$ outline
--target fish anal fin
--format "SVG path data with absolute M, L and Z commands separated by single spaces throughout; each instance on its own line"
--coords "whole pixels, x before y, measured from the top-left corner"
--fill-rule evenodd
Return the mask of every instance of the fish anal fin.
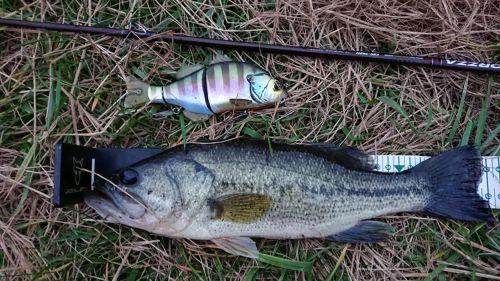
M 230 194 L 214 199 L 210 199 L 208 203 L 211 209 L 212 215 L 212 219 L 232 222 L 237 223 L 251 223 L 261 218 L 271 210 L 272 204 L 272 198 L 266 195 L 258 194 L 236 193 L 238 194 Z
M 124 101 L 124 108 L 134 108 L 142 105 L 150 101 L 149 95 L 149 89 L 150 85 L 132 76 L 127 76 L 126 79 L 127 92 Z
M 230 103 L 237 107 L 243 107 L 248 105 L 252 103 L 252 101 L 247 99 L 236 98 L 233 98 L 229 99 Z
M 205 114 L 192 112 L 187 110 L 184 110 L 183 113 L 187 118 L 193 121 L 205 121 L 209 119 L 211 115 L 209 114 Z
M 259 252 L 254 241 L 247 237 L 222 237 L 220 238 L 215 238 L 211 240 L 219 248 L 233 255 L 242 256 L 250 258 L 257 258 Z
M 377 221 L 362 221 L 354 226 L 344 231 L 329 236 L 325 239 L 336 241 L 350 243 L 374 243 L 381 242 L 387 240 L 391 237 L 395 230 L 389 225 L 385 223 Z
M 231 62 L 232 60 L 228 57 L 225 55 L 218 53 L 218 54 L 214 56 L 214 58 L 210 61 L 209 65 L 215 64 L 218 63 L 227 62 Z
M 190 75 L 195 72 L 203 68 L 204 68 L 204 66 L 200 64 L 197 64 L 193 65 L 187 65 L 183 66 L 176 72 L 175 77 L 178 80 Z

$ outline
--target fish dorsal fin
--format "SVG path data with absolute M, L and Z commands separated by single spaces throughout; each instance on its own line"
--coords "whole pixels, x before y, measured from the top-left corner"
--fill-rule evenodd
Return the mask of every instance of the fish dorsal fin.
M 200 64 L 197 64 L 193 65 L 185 65 L 183 66 L 176 72 L 175 77 L 178 80 L 190 75 L 191 74 L 203 68 L 204 68 L 204 66 Z
M 271 144 L 272 151 L 281 151 L 307 153 L 336 164 L 350 170 L 373 172 L 375 168 L 375 163 L 372 157 L 362 151 L 352 147 L 344 146 L 338 146 L 333 144 L 317 143 L 291 144 L 278 141 L 272 141 Z M 243 137 L 235 140 L 225 142 L 224 145 L 229 146 L 227 145 L 235 146 L 239 148 L 256 148 L 265 152 L 269 152 L 269 143 L 266 141 L 252 139 Z
M 221 237 L 219 238 L 212 239 L 212 242 L 216 244 L 219 248 L 227 252 L 238 256 L 242 256 L 250 258 L 258 258 L 259 252 L 254 241 L 247 237 Z
M 228 57 L 225 55 L 219 53 L 210 61 L 209 65 L 215 64 L 218 63 L 227 62 L 231 62 L 232 60 Z
M 252 103 L 252 101 L 247 99 L 237 98 L 231 98 L 233 99 L 229 99 L 230 103 L 238 107 L 242 106 L 246 106 Z
M 211 209 L 212 219 L 232 222 L 237 223 L 251 223 L 261 218 L 271 210 L 272 204 L 272 199 L 270 196 L 259 194 L 236 193 L 227 195 L 214 199 L 209 200 L 209 205 Z
M 335 163 L 344 167 L 352 170 L 369 171 L 373 171 L 375 167 L 374 161 L 372 157 L 360 150 L 352 147 L 344 146 L 339 146 L 331 144 L 325 144 L 316 143 L 312 144 L 306 144 L 315 149 L 316 154 L 323 154 L 323 157 Z
M 324 159 L 351 170 L 364 171 L 373 171 L 375 168 L 375 164 L 373 158 L 360 150 L 352 147 L 342 146 L 326 143 L 313 143 L 293 144 L 289 144 L 282 142 L 273 141 L 271 144 L 272 150 L 293 151 L 307 153 Z M 264 150 L 269 150 L 269 146 L 268 142 L 259 141 L 246 138 L 242 138 L 224 143 L 227 145 L 231 144 L 240 147 L 250 146 L 251 147 L 258 147 Z
M 183 113 L 186 117 L 192 121 L 205 121 L 209 119 L 211 115 L 207 114 L 197 113 L 185 110 L 184 109 Z

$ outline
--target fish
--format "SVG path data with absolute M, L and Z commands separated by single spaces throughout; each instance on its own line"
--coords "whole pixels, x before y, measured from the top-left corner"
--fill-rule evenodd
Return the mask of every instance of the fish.
M 125 108 L 132 108 L 148 102 L 155 103 L 176 105 L 184 108 L 184 115 L 190 119 L 196 121 L 206 120 L 215 113 L 236 110 L 255 109 L 272 106 L 280 102 L 286 95 L 286 91 L 279 81 L 274 78 L 266 71 L 252 63 L 233 61 L 222 55 L 218 55 L 208 66 L 196 65 L 183 67 L 176 74 L 176 81 L 166 86 L 152 86 L 132 76 L 127 77 L 127 93 L 124 100 Z
M 481 158 L 478 149 L 472 145 L 455 148 L 441 153 L 405 171 L 394 173 L 375 172 L 373 159 L 365 153 L 353 147 L 316 143 L 296 144 L 238 139 L 232 141 L 217 143 L 190 144 L 172 147 L 156 155 L 119 170 L 107 181 L 96 183 L 96 191 L 85 195 L 85 202 L 109 223 L 121 224 L 145 230 L 151 233 L 169 237 L 211 241 L 219 248 L 231 254 L 252 258 L 259 257 L 259 252 L 252 238 L 283 239 L 317 238 L 344 243 L 378 243 L 390 239 L 394 230 L 389 224 L 375 219 L 380 216 L 403 212 L 417 212 L 437 217 L 464 221 L 493 223 L 495 219 L 487 202 L 478 195 L 477 191 L 482 172 Z

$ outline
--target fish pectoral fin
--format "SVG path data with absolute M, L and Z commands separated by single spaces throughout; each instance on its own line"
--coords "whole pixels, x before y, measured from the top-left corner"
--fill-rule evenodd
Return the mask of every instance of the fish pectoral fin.
M 373 158 L 364 152 L 358 149 L 352 147 L 344 146 L 338 146 L 331 144 L 309 144 L 318 152 L 323 155 L 329 160 L 348 169 L 354 170 L 365 171 L 374 171 L 375 165 Z
M 230 194 L 214 199 L 210 199 L 208 203 L 212 214 L 212 219 L 232 222 L 237 223 L 250 223 L 259 219 L 265 215 L 271 210 L 272 204 L 272 199 L 269 195 L 256 194 L 238 193 L 236 194 Z
M 190 75 L 191 74 L 203 68 L 204 68 L 204 66 L 200 64 L 197 64 L 193 65 L 187 65 L 183 66 L 176 72 L 175 77 L 178 80 Z
M 189 119 L 193 121 L 205 121 L 209 119 L 211 115 L 210 114 L 206 114 L 196 113 L 190 111 L 184 110 L 183 112 L 185 116 Z
M 124 101 L 124 108 L 132 108 L 137 107 L 146 103 L 150 101 L 148 94 L 150 85 L 132 76 L 127 76 L 126 79 L 127 92 Z
M 252 103 L 252 100 L 237 98 L 232 98 L 228 100 L 230 101 L 230 103 L 238 107 L 242 106 L 246 106 Z
M 233 255 L 242 256 L 250 258 L 257 258 L 259 252 L 254 241 L 247 237 L 222 237 L 220 238 L 215 238 L 211 240 L 219 248 Z
M 225 55 L 219 53 L 210 61 L 209 65 L 210 65 L 223 62 L 231 62 L 232 60 L 228 57 Z
M 395 230 L 389 225 L 385 223 L 377 221 L 362 221 L 354 226 L 344 231 L 329 236 L 325 239 L 336 241 L 350 243 L 374 243 L 381 242 L 387 240 L 391 237 Z

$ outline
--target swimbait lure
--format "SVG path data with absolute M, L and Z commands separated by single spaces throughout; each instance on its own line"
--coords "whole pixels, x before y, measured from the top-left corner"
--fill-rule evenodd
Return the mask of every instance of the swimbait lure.
M 151 86 L 132 77 L 127 78 L 127 95 L 125 99 L 125 107 L 132 107 L 149 102 L 156 103 L 166 103 L 176 105 L 184 108 L 184 113 L 190 120 L 207 120 L 212 114 L 228 111 L 267 107 L 277 103 L 285 97 L 286 92 L 277 80 L 266 71 L 254 64 L 231 61 L 226 57 L 219 56 L 207 66 L 197 65 L 183 68 L 176 74 L 177 80 L 166 86 Z

